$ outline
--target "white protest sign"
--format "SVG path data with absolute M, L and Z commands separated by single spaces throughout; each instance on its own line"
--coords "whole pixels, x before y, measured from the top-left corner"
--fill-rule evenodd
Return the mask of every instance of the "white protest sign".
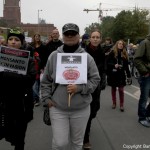
M 87 53 L 58 53 L 57 56 L 56 77 L 56 83 L 63 84 L 86 84 L 87 82 Z
M 20 74 L 26 75 L 27 71 L 28 65 L 30 54 L 30 52 L 29 51 L 17 49 L 4 46 L 0 46 L 0 71 L 11 72 L 17 73 Z

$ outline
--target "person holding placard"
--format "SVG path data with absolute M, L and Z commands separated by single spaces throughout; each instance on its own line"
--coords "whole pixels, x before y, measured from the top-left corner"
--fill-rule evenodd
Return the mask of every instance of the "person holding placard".
M 48 105 L 50 112 L 51 124 L 53 136 L 52 143 L 52 150 L 82 150 L 83 142 L 84 135 L 86 126 L 90 113 L 90 104 L 92 100 L 92 96 L 91 95 L 99 84 L 100 78 L 98 70 L 94 60 L 80 45 L 79 41 L 80 39 L 79 28 L 76 24 L 72 23 L 68 23 L 63 26 L 62 31 L 63 40 L 64 44 L 55 51 L 51 53 L 48 59 L 41 83 L 41 99 L 44 103 Z M 87 64 L 83 67 L 82 64 Z M 61 77 L 61 80 L 58 78 Z
M 1 70 L 4 69 L 3 71 L 0 71 L 0 139 L 4 138 L 13 145 L 15 146 L 15 150 L 24 150 L 25 138 L 28 122 L 30 122 L 33 118 L 33 108 L 32 91 L 32 87 L 35 80 L 35 76 L 36 74 L 34 61 L 30 57 L 30 53 L 29 51 L 21 50 L 23 45 L 24 40 L 24 36 L 19 30 L 15 29 L 10 29 L 8 33 L 7 40 L 7 47 L 1 47 L 0 50 L 0 66 Z M 21 68 L 27 68 L 27 70 L 21 72 Z M 27 66 L 22 66 L 27 63 Z M 18 63 L 18 67 L 16 67 L 17 65 Z

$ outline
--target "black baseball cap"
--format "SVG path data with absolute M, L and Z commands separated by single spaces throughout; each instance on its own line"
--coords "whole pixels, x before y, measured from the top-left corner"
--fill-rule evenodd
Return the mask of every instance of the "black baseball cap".
M 62 29 L 62 32 L 63 34 L 68 31 L 74 31 L 78 33 L 79 35 L 79 27 L 75 24 L 72 23 L 68 23 L 64 25 Z

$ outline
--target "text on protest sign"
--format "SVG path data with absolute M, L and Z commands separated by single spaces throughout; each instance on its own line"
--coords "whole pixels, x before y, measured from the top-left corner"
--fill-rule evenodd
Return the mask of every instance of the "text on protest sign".
M 30 54 L 30 52 L 28 51 L 12 48 L 4 46 L 1 46 L 0 49 L 0 71 L 11 72 L 17 73 L 20 74 L 26 75 L 27 71 L 28 65 Z
M 58 53 L 57 56 L 56 77 L 56 83 L 63 84 L 86 84 L 87 82 L 87 53 Z

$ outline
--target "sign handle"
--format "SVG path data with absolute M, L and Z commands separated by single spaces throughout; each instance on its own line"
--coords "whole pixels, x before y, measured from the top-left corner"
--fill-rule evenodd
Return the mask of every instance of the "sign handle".
M 70 107 L 71 99 L 74 93 L 69 93 L 68 98 L 68 107 Z

